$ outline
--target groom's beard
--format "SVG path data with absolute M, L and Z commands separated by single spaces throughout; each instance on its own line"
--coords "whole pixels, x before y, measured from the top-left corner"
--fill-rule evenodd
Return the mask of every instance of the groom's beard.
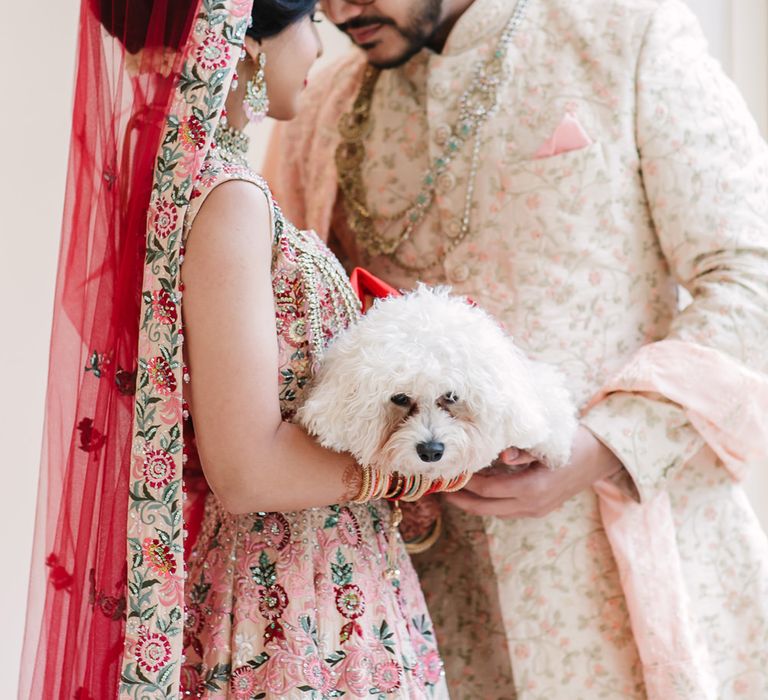
M 406 25 L 400 26 L 393 19 L 383 16 L 361 16 L 336 26 L 346 34 L 348 29 L 357 29 L 375 25 L 389 26 L 397 32 L 405 42 L 405 46 L 396 55 L 382 59 L 375 59 L 370 56 L 370 51 L 381 45 L 381 40 L 376 40 L 368 44 L 360 44 L 360 48 L 367 52 L 369 63 L 378 68 L 385 69 L 398 67 L 404 64 L 431 42 L 439 27 L 443 0 L 420 0 L 413 9 Z

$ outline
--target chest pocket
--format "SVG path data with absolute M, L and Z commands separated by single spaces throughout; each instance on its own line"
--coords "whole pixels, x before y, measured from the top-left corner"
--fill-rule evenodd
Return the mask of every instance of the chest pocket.
M 496 197 L 498 212 L 514 230 L 520 240 L 544 238 L 562 243 L 574 233 L 585 228 L 593 231 L 602 217 L 603 210 L 610 207 L 610 181 L 603 146 L 599 141 L 584 148 L 545 158 L 517 161 L 502 158 L 497 172 L 492 176 L 495 180 Z

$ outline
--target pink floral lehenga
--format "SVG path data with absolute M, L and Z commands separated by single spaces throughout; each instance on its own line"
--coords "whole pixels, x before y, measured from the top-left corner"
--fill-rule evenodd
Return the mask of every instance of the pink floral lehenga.
M 190 696 L 213 698 L 419 698 L 448 697 L 433 631 L 418 581 L 404 550 L 400 555 L 400 580 L 384 579 L 390 509 L 385 503 L 339 505 L 289 513 L 255 513 L 233 516 L 224 511 L 214 494 L 208 494 L 201 529 L 189 557 L 185 602 L 183 689 Z M 343 269 L 314 232 L 299 231 L 284 219 L 278 207 L 272 203 L 274 232 L 272 269 L 280 358 L 280 398 L 283 416 L 288 421 L 296 410 L 315 361 L 329 339 L 348 325 L 359 311 Z M 187 231 L 207 194 L 225 179 L 253 181 L 272 200 L 265 182 L 246 168 L 218 159 L 216 150 L 203 166 L 187 219 Z

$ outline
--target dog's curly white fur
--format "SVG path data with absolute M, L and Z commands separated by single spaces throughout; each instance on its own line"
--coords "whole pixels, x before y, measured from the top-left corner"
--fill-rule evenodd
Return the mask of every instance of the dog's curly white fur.
M 422 285 L 407 295 L 378 300 L 370 311 L 332 343 L 297 415 L 297 420 L 327 448 L 352 453 L 359 463 L 401 473 L 450 478 L 464 471 L 474 472 L 489 465 L 503 449 L 512 446 L 529 451 L 554 469 L 567 463 L 576 426 L 575 407 L 561 376 L 553 367 L 528 359 L 490 315 L 443 288 L 432 289 Z

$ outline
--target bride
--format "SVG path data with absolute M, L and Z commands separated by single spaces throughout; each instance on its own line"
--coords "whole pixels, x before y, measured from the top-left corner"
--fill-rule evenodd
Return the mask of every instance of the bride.
M 73 146 L 52 351 L 58 359 L 49 380 L 45 454 L 21 686 L 22 697 L 129 698 L 195 697 L 216 698 L 448 697 L 431 622 L 413 569 L 401 544 L 397 543 L 398 578 L 386 577 L 390 507 L 381 499 L 393 489 L 393 481 L 319 445 L 290 421 L 327 343 L 357 317 L 359 308 L 342 267 L 314 233 L 296 230 L 283 216 L 265 181 L 248 167 L 246 123 L 266 117 L 292 119 L 311 66 L 321 51 L 311 0 L 225 0 L 147 4 L 83 0 Z

